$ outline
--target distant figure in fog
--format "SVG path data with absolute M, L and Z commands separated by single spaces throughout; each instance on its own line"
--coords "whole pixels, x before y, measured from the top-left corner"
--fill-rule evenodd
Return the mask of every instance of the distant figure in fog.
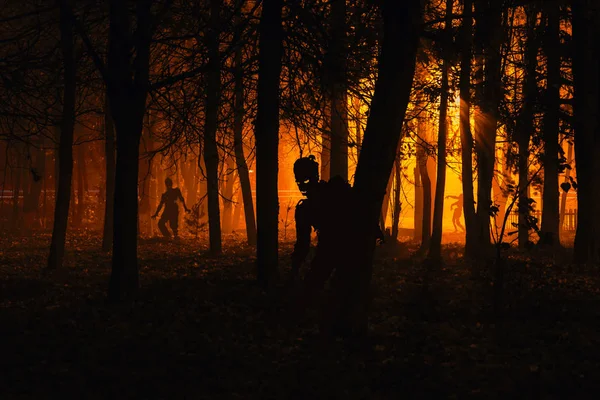
M 450 206 L 451 210 L 454 209 L 452 220 L 454 227 L 455 232 L 458 232 L 457 225 L 465 233 L 465 229 L 460 221 L 463 211 L 463 193 L 458 196 L 446 196 L 446 198 L 452 198 L 458 200 Z
M 161 200 L 155 213 L 152 217 L 154 220 L 158 215 L 164 205 L 164 210 L 158 223 L 158 226 L 163 236 L 167 238 L 172 237 L 166 226 L 167 221 L 168 221 L 175 238 L 178 238 L 178 225 L 179 209 L 177 201 L 180 200 L 186 212 L 190 211 L 186 206 L 185 201 L 179 188 L 173 188 L 173 183 L 171 179 L 167 177 L 165 183 L 167 189 L 166 192 L 161 195 Z

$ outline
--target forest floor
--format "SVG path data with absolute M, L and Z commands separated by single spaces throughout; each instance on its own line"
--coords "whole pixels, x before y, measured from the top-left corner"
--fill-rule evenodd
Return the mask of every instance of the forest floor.
M 596 398 L 600 388 L 600 276 L 595 269 L 578 269 L 568 264 L 569 250 L 556 254 L 543 253 L 509 254 L 502 316 L 493 314 L 491 275 L 485 265 L 470 265 L 463 260 L 460 245 L 445 245 L 443 266 L 428 271 L 414 255 L 414 247 L 385 245 L 377 250 L 373 286 L 374 297 L 369 338 L 360 344 L 336 339 L 326 350 L 318 345 L 314 314 L 293 328 L 288 310 L 289 290 L 284 286 L 267 296 L 255 284 L 253 251 L 231 236 L 226 242 L 222 257 L 210 257 L 206 248 L 189 238 L 177 243 L 154 239 L 142 239 L 139 246 L 141 289 L 135 303 L 113 306 L 104 300 L 110 269 L 110 255 L 99 251 L 100 240 L 88 232 L 71 233 L 63 272 L 43 273 L 50 234 L 23 238 L 0 235 L 0 398 L 98 398 L 284 399 L 359 398 L 384 399 L 413 398 Z M 282 276 L 288 275 L 290 243 L 282 245 Z

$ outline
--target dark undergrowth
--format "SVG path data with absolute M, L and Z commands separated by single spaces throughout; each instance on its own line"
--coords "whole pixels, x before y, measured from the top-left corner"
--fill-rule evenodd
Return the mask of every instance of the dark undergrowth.
M 383 399 L 416 398 L 596 398 L 600 387 L 600 282 L 595 270 L 580 270 L 556 259 L 568 259 L 568 254 L 509 254 L 502 316 L 493 315 L 491 275 L 486 266 L 465 263 L 460 246 L 446 245 L 444 252 L 445 265 L 428 268 L 410 256 L 415 249 L 386 245 L 377 251 L 369 338 L 359 343 L 337 340 L 324 349 L 317 338 L 314 313 L 296 325 L 289 309 L 290 290 L 283 285 L 273 293 L 264 295 L 254 283 L 253 252 L 230 237 L 222 257 L 209 257 L 206 248 L 188 239 L 177 243 L 148 238 L 140 242 L 141 289 L 135 303 L 112 306 L 105 301 L 110 256 L 99 251 L 100 240 L 82 231 L 69 237 L 66 267 L 63 272 L 43 273 L 50 235 L 11 239 L 5 234 L 0 240 L 0 399 L 25 398 L 163 398 L 167 399 L 268 398 L 281 399 L 360 398 Z M 290 244 L 282 246 L 282 277 L 287 275 Z

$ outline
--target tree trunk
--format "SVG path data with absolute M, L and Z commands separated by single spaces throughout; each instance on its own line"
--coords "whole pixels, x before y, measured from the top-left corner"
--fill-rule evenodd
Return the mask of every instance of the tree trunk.
M 244 90 L 242 60 L 242 48 L 240 47 L 236 50 L 235 57 L 235 78 L 234 118 L 234 148 L 236 163 L 240 184 L 241 195 L 243 198 L 243 203 L 248 246 L 255 246 L 257 238 L 255 215 L 249 173 L 249 169 L 246 160 L 243 147 L 243 119 L 245 111 L 244 106 Z
M 115 183 L 115 136 L 113 120 L 110 114 L 110 109 L 108 99 L 108 95 L 106 95 L 104 107 L 104 123 L 105 145 L 105 183 L 105 206 L 103 230 L 102 251 L 108 251 L 112 248 L 113 242 L 114 203 Z
M 85 209 L 85 192 L 84 188 L 85 184 L 85 157 L 84 153 L 83 144 L 81 144 L 76 148 L 77 158 L 77 207 L 76 220 L 75 225 L 79 226 L 79 227 L 83 226 L 83 221 Z
M 400 215 L 401 209 L 401 163 L 399 159 L 400 158 L 396 158 L 394 168 L 395 186 L 394 191 L 393 204 L 392 221 L 391 234 L 391 238 L 394 243 L 398 238 L 399 228 Z
M 523 105 L 517 128 L 518 158 L 519 181 L 518 188 L 518 210 L 519 214 L 518 225 L 518 240 L 520 249 L 525 249 L 529 242 L 529 226 L 528 217 L 530 213 L 529 207 L 530 207 L 528 194 L 529 180 L 529 146 L 530 138 L 534 132 L 534 110 L 533 105 L 538 92 L 536 74 L 538 46 L 536 35 L 537 13 L 536 6 L 530 5 L 525 8 L 527 16 L 527 36 L 524 53 L 524 64 L 525 62 Z
M 452 42 L 452 12 L 453 0 L 446 0 L 446 17 L 443 50 L 441 91 L 439 120 L 438 141 L 437 173 L 432 236 L 430 242 L 428 256 L 433 259 L 441 259 L 441 245 L 443 226 L 443 220 L 444 200 L 446 176 L 446 157 L 447 139 L 448 123 L 447 119 L 448 103 L 449 79 L 448 75 L 449 71 L 450 46 Z
M 74 34 L 72 24 L 69 17 L 68 0 L 59 0 L 60 12 L 60 36 L 61 52 L 63 59 L 63 82 L 64 86 L 63 99 L 63 106 L 60 131 L 58 188 L 56 196 L 53 230 L 47 269 L 57 269 L 62 267 L 64 253 L 70 201 L 73 167 L 73 156 L 72 151 L 74 131 L 75 115 L 76 80 L 76 66 L 74 46 Z
M 393 183 L 394 177 L 393 173 L 391 173 L 387 183 L 385 195 L 384 196 L 380 218 L 380 226 L 382 231 L 385 232 L 386 227 L 387 217 L 389 213 L 389 209 L 390 199 Z
M 560 210 L 559 233 L 562 237 L 562 232 L 564 229 L 564 221 L 566 210 L 567 197 L 568 193 L 567 191 L 563 190 L 561 196 Z M 569 141 L 568 145 L 567 156 L 567 162 L 570 167 L 573 163 L 573 145 Z M 567 168 L 565 172 L 564 183 L 568 183 L 570 186 L 571 169 Z
M 477 233 L 477 221 L 475 211 L 475 206 L 473 180 L 473 139 L 470 120 L 471 86 L 471 75 L 473 16 L 473 7 L 472 0 L 463 0 L 463 19 L 461 29 L 461 39 L 462 45 L 460 63 L 460 79 L 459 83 L 460 97 L 460 119 L 461 157 L 462 175 L 463 205 L 466 233 L 466 238 L 465 251 L 466 255 L 471 257 L 475 254 Z
M 544 170 L 543 205 L 541 231 L 541 243 L 553 247 L 559 245 L 559 185 L 558 174 L 559 162 L 558 158 L 559 148 L 559 126 L 561 71 L 560 58 L 560 34 L 559 3 L 550 1 L 547 5 L 547 25 L 544 51 L 547 57 L 547 83 L 545 109 L 543 125 L 544 154 L 543 158 Z
M 355 177 L 355 188 L 362 212 L 357 215 L 357 230 L 358 234 L 352 247 L 356 253 L 356 262 L 358 267 L 355 281 L 358 289 L 353 301 L 360 309 L 364 309 L 363 313 L 357 313 L 362 332 L 366 332 L 366 322 L 373 257 L 376 243 L 377 221 L 381 208 L 387 182 L 392 169 L 408 103 L 412 86 L 422 15 L 420 0 L 392 1 L 383 2 L 384 33 L 378 69 L 379 70 L 363 143 Z
M 598 222 L 600 214 L 596 209 L 600 201 L 600 136 L 597 128 L 600 103 L 598 99 L 600 91 L 600 77 L 597 73 L 600 69 L 600 54 L 597 39 L 600 34 L 598 21 L 600 17 L 600 6 L 593 0 L 573 2 L 572 8 L 573 18 L 573 44 L 574 48 L 573 65 L 574 87 L 575 151 L 578 187 L 577 192 L 578 206 L 577 215 L 578 221 L 574 247 L 574 258 L 576 263 L 593 263 L 599 260 L 600 239 Z
M 279 214 L 278 191 L 279 100 L 279 84 L 282 62 L 283 45 L 282 14 L 283 0 L 264 0 L 259 29 L 259 50 L 258 107 L 256 125 L 256 164 L 257 174 L 256 178 L 257 212 L 257 279 L 264 289 L 270 287 L 277 276 L 278 252 L 278 218 Z
M 413 216 L 413 227 L 414 231 L 413 236 L 413 240 L 417 241 L 422 238 L 423 203 L 423 188 L 422 183 L 420 177 L 420 171 L 419 166 L 420 161 L 418 158 L 416 161 L 416 166 L 413 171 L 415 183 L 414 211 Z
M 476 147 L 478 166 L 477 212 L 479 247 L 480 255 L 484 256 L 490 253 L 490 207 L 492 203 L 491 193 L 494 174 L 496 134 L 499 104 L 501 96 L 501 56 L 500 51 L 503 35 L 501 19 L 502 7 L 498 2 L 488 0 L 481 2 L 482 7 L 478 7 L 478 38 L 482 41 L 481 46 L 484 52 L 484 71 L 483 90 L 481 102 L 481 117 L 479 122 L 481 130 L 477 136 Z M 476 6 L 481 5 L 477 1 Z
M 24 200 L 23 210 L 24 214 L 28 214 L 32 217 L 27 219 L 30 221 L 28 228 L 31 229 L 33 226 L 33 220 L 37 219 L 36 225 L 41 226 L 42 217 L 40 207 L 40 198 L 47 179 L 45 172 L 46 166 L 46 156 L 44 146 L 44 139 L 42 138 L 39 143 L 40 148 L 35 150 L 35 162 L 31 172 L 31 181 L 27 201 Z
M 427 162 L 428 158 L 423 147 L 422 143 L 417 149 L 417 155 L 419 172 L 422 188 L 422 207 L 423 205 L 421 228 L 421 250 L 428 249 L 431 236 L 431 221 L 432 197 L 431 182 L 427 166 Z
M 107 84 L 112 116 L 116 130 L 117 148 L 115 183 L 112 267 L 109 285 L 108 297 L 115 301 L 130 298 L 136 294 L 139 287 L 139 277 L 137 260 L 138 216 L 138 193 L 139 149 L 148 92 L 150 49 L 153 25 L 150 9 L 151 1 L 140 1 L 136 3 L 136 29 L 135 42 L 123 41 L 123 37 L 132 37 L 128 5 L 120 0 L 111 0 L 109 13 L 110 18 L 109 42 L 107 72 Z M 135 45 L 135 58 L 132 49 Z
M 21 190 L 21 186 L 23 185 L 22 172 L 23 167 L 20 167 L 21 158 L 21 154 L 19 152 L 15 152 L 16 154 L 16 168 L 13 169 L 13 208 L 11 218 L 11 226 L 12 230 L 18 230 L 20 226 L 19 227 L 20 206 L 19 208 L 20 203 L 19 199 Z M 25 193 L 25 190 L 22 191 Z
M 216 139 L 218 127 L 218 118 L 221 86 L 220 79 L 220 63 L 219 46 L 220 12 L 221 2 L 217 0 L 211 0 L 210 23 L 208 39 L 209 59 L 208 64 L 205 121 L 204 144 L 204 160 L 206 165 L 208 214 L 209 224 L 209 246 L 211 254 L 220 254 L 222 250 L 219 197 L 219 178 L 218 173 L 219 157 Z
M 348 111 L 346 67 L 347 58 L 346 51 L 346 0 L 331 0 L 331 25 L 332 29 L 331 36 L 331 47 L 329 72 L 330 74 L 331 126 L 330 177 L 339 176 L 348 181 Z
M 233 200 L 233 192 L 236 175 L 235 172 L 235 162 L 232 157 L 228 156 L 226 161 L 225 174 L 226 180 L 224 184 L 223 195 L 223 215 L 222 220 L 223 232 L 228 234 L 232 233 L 232 218 L 234 201 Z
M 331 176 L 330 172 L 331 162 L 331 103 L 326 101 L 323 107 L 324 120 L 323 121 L 323 129 L 321 135 L 322 140 L 320 173 L 321 179 L 328 182 Z

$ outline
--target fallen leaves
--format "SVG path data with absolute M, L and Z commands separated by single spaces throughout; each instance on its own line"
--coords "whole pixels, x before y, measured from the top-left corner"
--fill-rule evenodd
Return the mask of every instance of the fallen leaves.
M 590 274 L 576 274 L 543 260 L 515 261 L 506 278 L 506 320 L 499 324 L 491 318 L 489 279 L 484 269 L 478 279 L 472 279 L 469 269 L 456 255 L 456 246 L 450 248 L 452 256 L 444 267 L 426 276 L 422 265 L 392 251 L 381 252 L 375 266 L 372 324 L 366 347 L 339 339 L 323 349 L 316 332 L 318 313 L 312 312 L 294 328 L 282 324 L 291 317 L 287 308 L 289 292 L 283 289 L 272 295 L 265 295 L 254 283 L 254 258 L 252 250 L 235 242 L 226 242 L 223 257 L 210 257 L 204 243 L 185 239 L 178 243 L 141 239 L 139 255 L 141 291 L 134 304 L 110 306 L 104 302 L 110 266 L 110 255 L 100 252 L 100 241 L 88 232 L 70 239 L 74 245 L 67 253 L 64 275 L 40 275 L 46 256 L 49 235 L 40 235 L 27 240 L 0 240 L 0 306 L 3 334 L 1 367 L 7 372 L 3 382 L 22 382 L 0 384 L 9 394 L 21 391 L 47 397 L 57 393 L 57 377 L 72 384 L 70 391 L 89 390 L 83 383 L 91 374 L 103 383 L 94 389 L 100 398 L 136 389 L 134 397 L 189 397 L 232 398 L 234 393 L 243 398 L 336 398 L 347 392 L 347 397 L 396 398 L 408 395 L 412 397 L 468 397 L 472 394 L 506 396 L 529 383 L 531 373 L 539 373 L 546 394 L 560 393 L 559 384 L 571 388 L 572 398 L 600 379 L 600 334 L 596 312 L 600 307 L 597 276 Z M 290 243 L 282 244 L 282 276 L 287 275 Z M 129 376 L 132 382 L 115 378 Z M 24 369 L 34 371 L 23 376 Z

